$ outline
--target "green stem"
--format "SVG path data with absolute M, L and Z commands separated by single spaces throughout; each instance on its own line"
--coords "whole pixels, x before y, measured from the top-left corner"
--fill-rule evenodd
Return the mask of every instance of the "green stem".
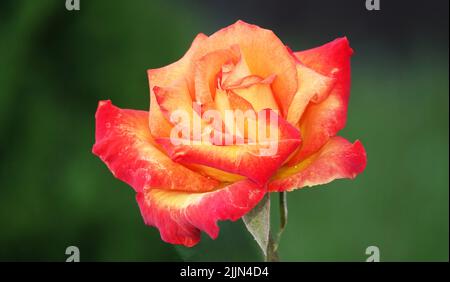
M 278 248 L 281 237 L 286 227 L 287 223 L 288 210 L 287 207 L 287 192 L 279 192 L 279 202 L 280 222 L 280 226 L 279 230 L 275 239 L 274 239 L 270 230 L 269 236 L 269 240 L 267 248 L 266 253 L 265 261 L 270 262 L 275 262 L 279 261 Z
M 276 245 L 273 239 L 272 234 L 269 234 L 269 240 L 266 253 L 265 261 L 268 262 L 280 262 L 278 252 L 276 248 Z
M 275 250 L 278 250 L 279 243 L 282 235 L 286 227 L 287 223 L 288 216 L 287 197 L 287 192 L 280 192 L 279 195 L 279 202 L 280 222 L 280 229 L 279 229 L 275 243 Z

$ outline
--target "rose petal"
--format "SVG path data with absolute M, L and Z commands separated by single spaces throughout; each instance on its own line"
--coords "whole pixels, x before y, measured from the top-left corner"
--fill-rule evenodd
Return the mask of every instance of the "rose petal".
M 274 192 L 289 191 L 307 186 L 311 186 L 329 183 L 335 179 L 346 178 L 352 179 L 364 170 L 367 162 L 365 149 L 361 143 L 357 141 L 353 144 L 341 137 L 336 136 L 330 139 L 324 147 L 320 151 L 292 167 L 284 167 L 280 169 L 269 184 L 269 191 Z
M 251 104 L 255 111 L 259 112 L 260 111 L 268 108 L 278 113 L 279 109 L 271 88 L 271 84 L 275 77 L 276 76 L 270 76 L 266 79 L 259 78 L 258 82 L 255 81 L 251 82 L 246 81 L 245 78 L 242 81 L 242 86 L 236 86 L 232 87 L 232 91 L 243 98 Z M 255 76 L 251 76 L 252 79 Z
M 100 101 L 96 115 L 96 141 L 93 147 L 93 153 L 102 159 L 108 167 L 114 176 L 130 185 L 138 192 L 150 187 L 161 188 L 172 190 L 180 190 L 192 192 L 201 192 L 210 191 L 216 188 L 219 183 L 215 180 L 205 177 L 174 162 L 156 147 L 148 129 L 148 112 L 142 111 L 120 109 L 112 105 L 111 101 Z
M 263 29 L 255 25 L 248 24 L 242 21 L 237 21 L 236 23 L 220 30 L 212 35 L 202 43 L 197 53 L 203 55 L 216 50 L 229 48 L 231 46 L 238 45 L 244 57 L 249 70 L 253 74 L 265 78 L 275 74 L 276 78 L 272 85 L 276 101 L 285 115 L 289 106 L 297 89 L 297 75 L 296 71 L 295 60 L 280 40 L 271 30 Z
M 174 81 L 177 81 L 182 79 L 186 79 L 189 91 L 193 98 L 194 91 L 193 87 L 194 83 L 193 78 L 193 74 L 191 74 L 191 70 L 193 69 L 194 59 L 202 44 L 209 38 L 205 35 L 200 33 L 196 37 L 192 43 L 189 49 L 183 57 L 178 61 L 166 66 L 159 68 L 155 69 L 151 69 L 147 71 L 151 90 L 154 86 L 165 87 L 172 85 Z
M 243 112 L 250 111 L 251 111 L 255 112 L 255 110 L 250 102 L 244 98 L 242 96 L 238 95 L 232 91 L 227 91 L 226 94 L 228 98 L 229 104 L 229 108 L 233 111 L 239 110 Z
M 289 165 L 293 165 L 304 159 L 317 151 L 333 136 L 345 126 L 347 111 L 347 106 L 350 90 L 350 59 L 352 51 L 346 38 L 340 38 L 322 46 L 312 49 L 295 53 L 295 55 L 304 65 L 325 76 L 332 77 L 336 80 L 333 88 L 326 99 L 320 103 L 308 105 L 300 121 L 303 146 L 289 162 Z
M 202 34 L 198 35 L 191 47 L 184 57 L 175 63 L 160 69 L 149 70 L 150 89 L 154 86 L 164 87 L 169 85 L 171 81 L 179 80 L 183 75 L 186 80 L 192 98 L 194 99 L 194 93 L 199 92 L 197 99 L 202 103 L 209 102 L 206 85 L 212 85 L 210 81 L 217 73 L 206 71 L 201 72 L 207 75 L 200 84 L 201 89 L 194 89 L 194 77 L 196 84 L 199 80 L 195 73 L 196 63 L 199 59 L 210 53 L 220 50 L 232 50 L 234 46 L 238 46 L 240 50 L 245 61 L 252 75 L 257 75 L 264 78 L 273 75 L 276 77 L 272 85 L 275 98 L 285 115 L 297 89 L 297 83 L 296 62 L 284 45 L 272 31 L 248 24 L 239 20 L 238 22 L 221 30 L 208 37 Z M 157 135 L 152 130 L 152 135 L 157 136 Z M 214 89 L 209 89 L 212 94 Z M 156 118 L 161 116 L 155 114 Z
M 188 88 L 187 91 L 191 96 L 193 99 L 194 93 L 193 85 L 194 87 L 193 75 L 189 75 L 193 66 L 193 58 L 201 43 L 206 40 L 207 36 L 203 34 L 199 34 L 194 40 L 190 48 L 182 58 L 176 62 L 164 67 L 156 69 L 151 69 L 147 71 L 148 75 L 150 90 L 150 120 L 149 118 L 150 131 L 153 136 L 163 136 L 168 137 L 172 128 L 171 124 L 167 120 L 162 113 L 152 88 L 155 86 L 162 87 L 162 88 L 171 86 L 176 81 L 185 80 Z
M 206 122 L 201 119 L 201 109 L 199 105 L 195 103 L 193 103 L 188 91 L 185 80 L 181 80 L 177 82 L 176 81 L 173 86 L 163 88 L 156 86 L 152 89 L 156 98 L 156 101 L 162 114 L 171 125 L 170 127 L 171 131 L 168 135 L 160 135 L 157 137 L 170 137 L 173 129 L 172 125 L 182 127 L 184 128 L 181 129 L 189 134 L 183 137 L 187 138 L 201 139 L 201 135 L 195 135 L 195 124 L 200 126 L 198 133 L 200 134 L 201 127 L 208 126 Z
M 239 60 L 234 66 L 230 72 L 226 73 L 222 79 L 222 86 L 225 86 L 234 84 L 240 79 L 244 77 L 252 75 L 249 69 L 249 68 L 244 56 L 243 55 L 240 50 L 238 46 L 237 48 L 234 49 L 238 49 L 239 53 Z
M 159 229 L 162 240 L 174 244 L 181 244 L 188 247 L 192 247 L 200 241 L 200 231 L 204 231 L 213 239 L 217 238 L 219 232 L 219 228 L 217 224 L 217 220 L 230 220 L 235 221 L 244 215 L 249 211 L 261 200 L 267 190 L 261 187 L 248 180 L 244 180 L 211 192 L 201 193 L 191 193 L 172 191 L 157 189 L 153 189 L 138 193 L 136 197 L 144 220 L 147 225 L 154 226 Z
M 165 117 L 161 110 L 156 98 L 155 94 L 152 89 L 150 98 L 149 123 L 149 127 L 150 133 L 154 136 L 160 136 L 169 137 L 171 131 L 173 127 Z
M 154 86 L 153 89 L 157 102 L 163 114 L 170 123 L 171 119 L 171 114 L 178 110 L 184 111 L 187 115 L 192 116 L 193 110 L 193 106 L 191 97 L 188 91 L 187 85 L 184 80 L 180 80 L 175 83 L 171 86 L 164 87 Z
M 268 180 L 293 152 L 297 149 L 301 142 L 298 130 L 282 118 L 278 116 L 277 126 L 278 132 L 278 140 L 270 140 L 264 143 L 249 144 L 227 145 L 219 146 L 204 142 L 195 142 L 187 143 L 180 140 L 171 140 L 167 138 L 159 138 L 155 139 L 166 151 L 170 158 L 178 162 L 200 164 L 233 173 L 245 176 L 261 185 L 265 184 Z M 264 154 L 270 145 L 277 151 L 270 152 L 273 154 Z M 266 116 L 271 110 L 264 110 Z
M 328 95 L 335 83 L 335 79 L 321 74 L 311 69 L 300 63 L 297 64 L 298 84 L 298 89 L 289 107 L 287 116 L 286 120 L 292 124 L 297 124 L 299 121 L 307 105 L 311 102 L 318 103 L 324 100 Z
M 195 164 L 191 164 L 187 165 L 187 163 L 185 166 L 208 177 L 211 177 L 221 182 L 232 183 L 245 179 L 245 177 L 240 175 L 235 174 L 226 172 L 221 170 L 206 166 Z
M 229 49 L 223 49 L 214 51 L 207 54 L 196 61 L 195 66 L 195 95 L 198 102 L 202 104 L 210 103 L 214 99 L 217 86 L 217 77 L 221 70 L 223 65 L 230 61 L 233 63 L 237 62 L 239 55 L 233 47 Z

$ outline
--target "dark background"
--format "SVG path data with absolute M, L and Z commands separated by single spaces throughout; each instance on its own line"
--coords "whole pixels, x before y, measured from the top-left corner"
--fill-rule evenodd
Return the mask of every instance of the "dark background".
M 448 1 L 381 1 L 381 11 L 366 11 L 364 0 L 336 1 L 314 0 L 278 1 L 134 1 L 81 0 L 81 11 L 66 11 L 64 0 L 1 0 L 0 5 L 0 260 L 45 260 L 65 261 L 65 248 L 74 245 L 80 247 L 82 261 L 259 260 L 260 254 L 255 242 L 244 229 L 242 222 L 222 222 L 220 237 L 214 241 L 205 236 L 196 248 L 174 247 L 161 241 L 157 230 L 144 226 L 131 188 L 114 178 L 103 163 L 90 152 L 94 137 L 94 115 L 98 100 L 110 99 L 120 107 L 146 110 L 149 106 L 146 70 L 169 64 L 182 56 L 198 32 L 209 34 L 240 19 L 272 30 L 294 50 L 311 48 L 345 35 L 355 51 L 352 63 L 352 93 L 349 108 L 347 126 L 340 134 L 350 140 L 361 139 L 368 153 L 367 170 L 355 180 L 339 180 L 327 185 L 289 193 L 289 223 L 280 245 L 281 260 L 294 261 L 365 261 L 365 248 L 371 245 L 379 246 L 382 261 L 448 261 L 449 238 L 448 219 L 449 164 Z M 273 224 L 277 224 L 277 214 L 274 208 Z

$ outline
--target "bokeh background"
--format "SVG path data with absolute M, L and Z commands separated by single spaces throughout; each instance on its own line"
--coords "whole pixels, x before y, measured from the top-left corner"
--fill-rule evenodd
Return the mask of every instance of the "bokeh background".
M 281 260 L 289 261 L 365 261 L 365 249 L 372 244 L 379 247 L 382 261 L 448 261 L 449 239 L 449 136 L 448 1 L 381 1 L 381 11 L 367 11 L 363 0 L 336 1 L 314 0 L 278 1 L 191 1 L 135 0 L 131 1 L 81 0 L 81 10 L 69 12 L 65 8 L 65 0 L 1 0 L 0 5 L 0 260 L 25 260 L 64 261 L 66 246 L 79 246 L 82 261 L 188 261 L 261 260 L 261 255 L 256 244 L 244 228 L 242 221 L 221 223 L 220 237 L 214 241 L 205 236 L 198 246 L 190 249 L 173 246 L 160 241 L 158 230 L 144 226 L 131 188 L 113 177 L 104 164 L 91 153 L 94 136 L 94 115 L 98 100 L 109 99 L 121 107 L 147 110 L 149 105 L 146 69 L 167 65 L 182 56 L 198 32 L 209 34 L 240 19 L 271 29 L 294 50 L 308 49 L 346 34 L 355 52 L 352 62 L 352 89 L 347 126 L 340 134 L 350 140 L 361 139 L 368 153 L 367 170 L 355 180 L 338 180 L 328 185 L 289 192 L 289 223 L 280 245 Z M 273 212 L 273 225 L 277 224 L 277 208 Z

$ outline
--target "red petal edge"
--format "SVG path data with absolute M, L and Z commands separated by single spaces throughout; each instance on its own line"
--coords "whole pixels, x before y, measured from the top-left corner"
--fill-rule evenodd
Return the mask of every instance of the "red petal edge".
M 353 144 L 341 137 L 337 136 L 330 139 L 324 147 L 318 152 L 302 162 L 296 167 L 287 168 L 292 171 L 286 177 L 281 171 L 269 185 L 269 191 L 273 192 L 290 191 L 307 186 L 311 186 L 329 183 L 335 179 L 348 178 L 352 179 L 364 171 L 367 161 L 366 153 L 364 148 L 360 141 L 355 141 Z
M 148 112 L 143 111 L 119 109 L 109 101 L 99 101 L 96 117 L 96 142 L 93 148 L 93 153 L 101 158 L 116 177 L 133 187 L 137 193 L 136 198 L 145 223 L 158 228 L 162 239 L 168 243 L 185 245 L 189 247 L 193 246 L 199 242 L 201 229 L 214 239 L 218 236 L 219 230 L 217 220 L 237 220 L 253 208 L 262 198 L 267 190 L 266 186 L 262 187 L 248 180 L 244 180 L 222 187 L 219 182 L 205 177 L 174 162 L 154 146 L 148 127 Z
M 93 153 L 99 157 L 108 167 L 114 176 L 128 184 L 134 188 L 136 192 L 140 192 L 147 188 L 160 188 L 172 190 L 181 190 L 189 192 L 203 192 L 210 191 L 216 188 L 219 182 L 201 175 L 181 165 L 174 162 L 156 147 L 151 136 L 148 125 L 148 112 L 142 111 L 121 109 L 112 105 L 111 101 L 100 101 L 96 114 L 96 141 L 93 147 Z
M 335 79 L 335 83 L 327 98 L 323 101 L 317 104 L 310 104 L 306 109 L 301 118 L 300 123 L 302 134 L 303 143 L 302 147 L 289 162 L 289 165 L 293 165 L 315 153 L 332 137 L 336 135 L 345 126 L 347 115 L 347 108 L 350 91 L 350 58 L 353 52 L 346 37 L 343 37 L 316 48 L 294 53 L 297 58 L 306 66 L 321 74 Z
M 229 220 L 234 221 L 240 218 L 253 208 L 262 198 L 267 190 L 248 180 L 243 180 L 215 191 L 203 193 L 187 193 L 154 189 L 149 190 L 142 193 L 138 193 L 136 197 L 138 203 L 144 220 L 147 225 L 154 226 L 159 229 L 162 240 L 169 243 L 176 244 L 180 244 L 189 247 L 196 245 L 200 240 L 201 231 L 205 232 L 213 239 L 217 238 L 219 232 L 219 228 L 217 224 L 217 220 Z

